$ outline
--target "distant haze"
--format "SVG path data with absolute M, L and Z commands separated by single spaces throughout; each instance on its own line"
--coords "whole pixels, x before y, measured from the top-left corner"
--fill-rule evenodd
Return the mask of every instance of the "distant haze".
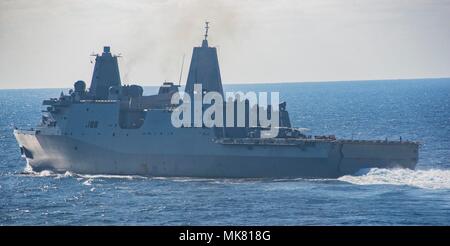
M 89 85 L 93 67 L 91 53 L 100 53 L 104 45 L 110 45 L 113 53 L 120 53 L 124 56 L 119 60 L 123 83 L 138 83 L 144 85 L 158 85 L 165 80 L 178 82 L 182 57 L 186 55 L 182 85 L 185 81 L 193 46 L 199 46 L 203 37 L 205 20 L 210 21 L 209 44 L 218 48 L 223 83 L 251 83 L 386 79 L 441 77 L 450 77 L 450 1 L 446 0 L 244 0 L 237 1 L 193 0 L 89 0 L 81 1 L 59 0 L 0 0 L 0 88 L 70 87 L 77 79 L 85 80 Z

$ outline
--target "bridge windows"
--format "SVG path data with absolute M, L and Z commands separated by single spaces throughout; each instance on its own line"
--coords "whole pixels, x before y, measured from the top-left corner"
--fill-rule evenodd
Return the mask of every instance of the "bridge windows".
M 88 121 L 85 127 L 88 128 L 97 128 L 98 126 L 98 121 Z

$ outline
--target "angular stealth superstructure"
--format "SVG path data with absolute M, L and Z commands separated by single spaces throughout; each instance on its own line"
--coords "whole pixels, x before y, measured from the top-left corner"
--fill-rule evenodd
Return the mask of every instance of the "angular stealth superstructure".
M 223 97 L 223 91 L 221 78 L 217 55 L 217 51 L 215 47 L 209 47 L 206 36 L 202 43 L 202 47 L 194 47 L 191 62 L 185 90 L 186 93 L 193 95 L 194 89 L 194 84 L 201 84 L 203 91 L 208 92 L 212 91 L 219 92 Z
M 159 176 L 221 177 L 234 178 L 240 177 L 253 178 L 266 177 L 273 178 L 278 177 L 335 178 L 342 175 L 351 174 L 362 168 L 393 168 L 397 167 L 414 169 L 418 159 L 418 143 L 407 141 L 343 140 L 330 136 L 307 136 L 291 125 L 285 103 L 279 104 L 280 126 L 278 137 L 269 139 L 260 137 L 261 127 L 228 127 L 222 128 L 188 127 L 175 128 L 171 123 L 171 115 L 176 105 L 171 104 L 172 95 L 178 91 L 178 86 L 166 81 L 156 95 L 144 96 L 142 87 L 135 85 L 121 85 L 116 56 L 111 55 L 109 47 L 105 47 L 102 55 L 97 55 L 92 81 L 88 92 L 84 81 L 77 81 L 69 94 L 43 101 L 45 108 L 40 125 L 30 130 L 13 130 L 22 154 L 32 168 L 37 171 L 48 169 L 58 172 L 72 171 L 78 173 Z M 185 91 L 192 96 L 194 92 L 194 84 L 201 84 L 204 92 L 214 91 L 223 95 L 221 79 L 216 48 L 209 47 L 206 34 L 201 47 L 194 48 Z
M 98 100 L 107 99 L 108 97 L 109 88 L 113 86 L 120 87 L 121 83 L 119 69 L 118 65 L 117 56 L 113 56 L 110 52 L 110 47 L 105 46 L 102 55 L 95 55 L 96 57 L 95 61 L 96 61 L 92 78 L 91 85 L 89 91 L 93 98 Z

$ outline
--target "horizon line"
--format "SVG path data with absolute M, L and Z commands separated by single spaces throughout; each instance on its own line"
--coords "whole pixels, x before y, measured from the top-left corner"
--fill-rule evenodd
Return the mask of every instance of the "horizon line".
M 392 79 L 394 78 L 376 79 L 364 79 L 342 80 L 327 80 L 305 81 L 291 81 L 269 82 L 225 82 L 221 84 L 225 85 L 267 85 L 274 84 L 272 85 L 289 84 L 312 83 L 331 83 L 354 82 L 366 82 L 383 81 L 387 81 L 389 80 L 394 81 L 417 80 L 435 80 L 450 79 L 450 75 L 449 77 L 429 77 L 407 78 L 398 78 Z M 72 87 L 6 87 L 4 88 L 0 87 L 0 90 L 16 90 L 39 89 L 67 89 Z M 160 85 L 137 84 L 143 87 L 158 87 L 163 84 L 160 81 Z M 121 83 L 124 85 L 130 85 L 127 83 Z M 184 85 L 180 85 L 183 87 Z

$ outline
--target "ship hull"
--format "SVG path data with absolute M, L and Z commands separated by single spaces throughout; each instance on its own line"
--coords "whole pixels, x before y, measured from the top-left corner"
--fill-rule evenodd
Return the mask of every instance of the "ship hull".
M 126 142 L 121 151 L 104 148 L 98 145 L 59 135 L 43 135 L 17 130 L 14 133 L 19 143 L 23 155 L 34 171 L 50 170 L 61 173 L 69 171 L 81 174 L 139 175 L 146 176 L 179 177 L 232 178 L 336 178 L 343 175 L 352 174 L 363 168 L 405 168 L 414 169 L 418 158 L 417 144 L 387 143 L 372 141 L 336 141 L 324 142 L 310 147 L 286 146 L 252 146 L 236 144 L 230 145 L 215 143 L 216 148 L 199 155 L 192 150 L 174 147 L 177 152 L 165 153 L 161 150 L 159 154 L 151 150 L 140 149 L 132 152 L 126 152 Z M 274 156 L 274 152 L 280 153 Z

